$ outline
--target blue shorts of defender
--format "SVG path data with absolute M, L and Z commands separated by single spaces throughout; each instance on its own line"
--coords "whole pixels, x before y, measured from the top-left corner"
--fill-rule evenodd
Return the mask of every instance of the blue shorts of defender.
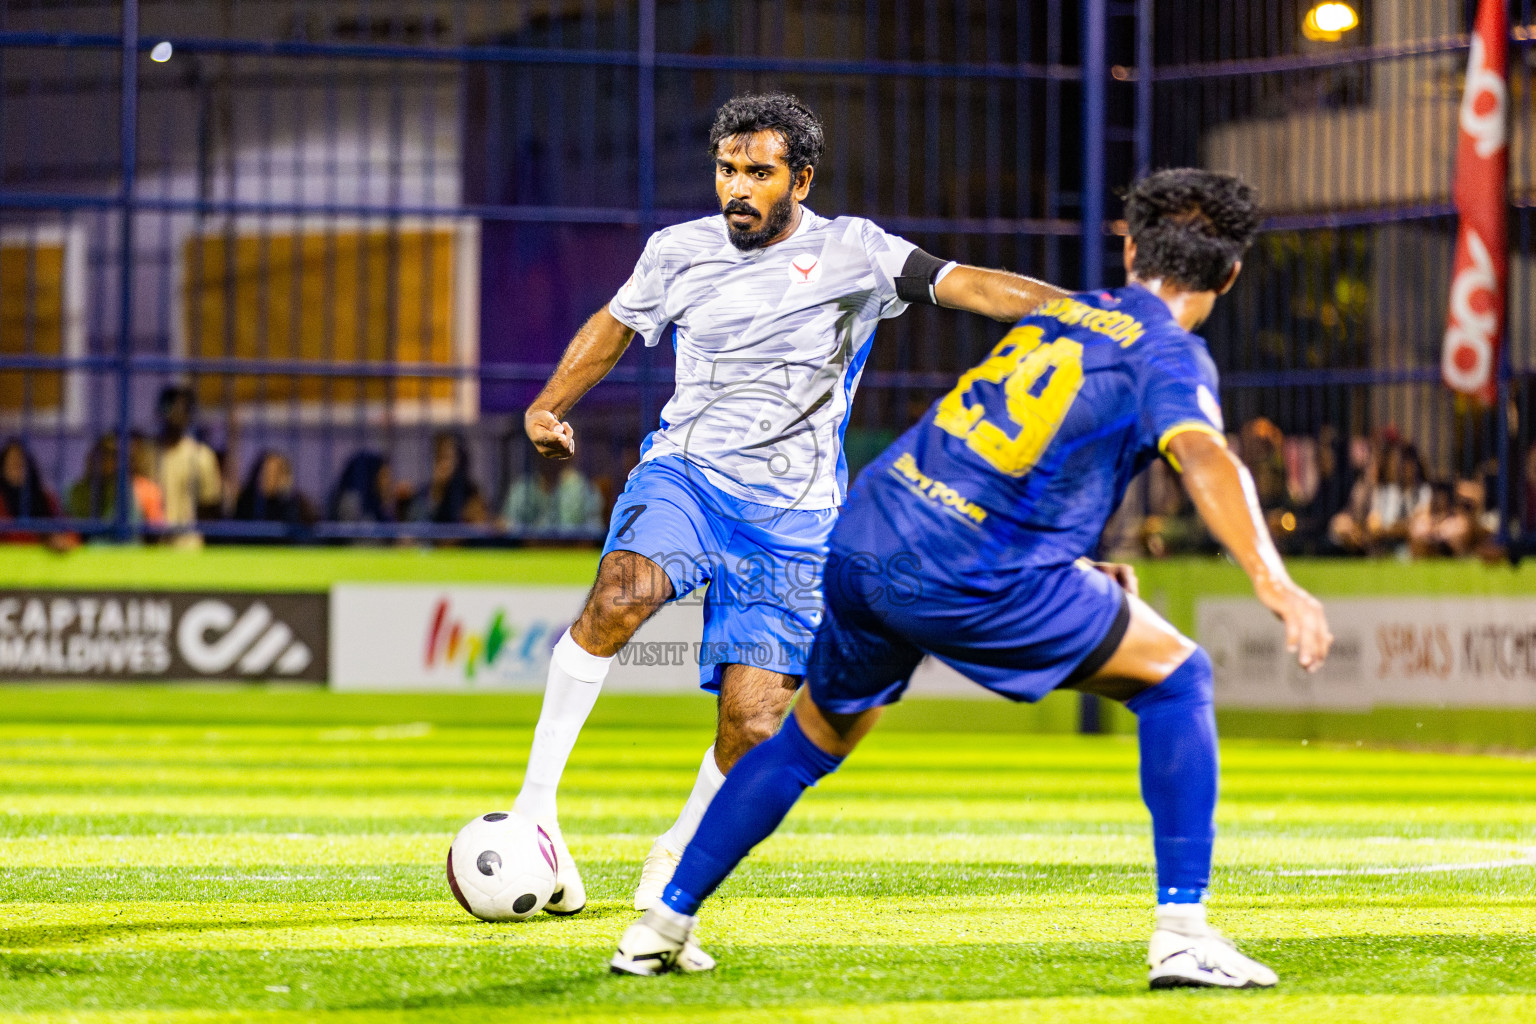
M 824 613 L 804 680 L 819 708 L 832 713 L 852 714 L 899 701 L 920 659 L 931 654 L 975 682 L 1013 701 L 1036 702 L 1058 687 L 1092 677 L 1118 648 L 1129 624 L 1129 603 L 1119 586 L 1107 574 L 1076 564 L 975 574 L 957 580 L 938 572 L 891 573 L 887 567 L 900 561 L 834 549 L 826 569 Z M 922 565 L 918 554 L 905 552 L 911 564 Z
M 724 664 L 747 664 L 802 677 L 822 610 L 822 575 L 836 510 L 788 510 L 744 501 L 717 488 L 681 456 L 664 456 L 636 466 L 615 504 L 602 556 L 617 550 L 636 552 L 661 566 L 673 585 L 675 601 L 708 583 L 703 599 L 703 645 L 699 650 L 700 686 L 718 694 Z

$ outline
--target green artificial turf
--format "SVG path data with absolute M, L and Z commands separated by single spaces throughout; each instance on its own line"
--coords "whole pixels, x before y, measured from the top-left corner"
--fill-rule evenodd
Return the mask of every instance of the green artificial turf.
M 0 689 L 0 1023 L 202 1021 L 709 1020 L 720 1024 L 891 1021 L 1499 1022 L 1536 1020 L 1536 767 L 1530 760 L 1255 740 L 1227 742 L 1212 919 L 1283 975 L 1274 993 L 1147 993 L 1141 959 L 1150 922 L 1151 876 L 1146 814 L 1138 798 L 1134 739 L 1008 732 L 1002 705 L 978 702 L 931 705 L 944 731 L 925 729 L 926 706 L 914 701 L 806 799 L 705 908 L 700 938 L 722 963 L 712 976 L 643 979 L 610 977 L 603 964 L 624 924 L 640 859 L 684 799 L 709 732 L 710 703 L 690 698 L 605 697 L 574 756 L 562 792 L 563 823 L 593 900 L 579 917 L 494 926 L 469 919 L 449 897 L 440 867 L 449 836 L 473 814 L 507 806 L 520 775 L 538 703 L 529 697 L 370 697 L 294 690 L 147 688 Z

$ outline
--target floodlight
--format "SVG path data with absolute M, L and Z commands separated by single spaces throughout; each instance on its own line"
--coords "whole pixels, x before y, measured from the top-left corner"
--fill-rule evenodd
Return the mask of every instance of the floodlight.
M 1340 2 L 1325 2 L 1313 6 L 1308 12 L 1303 22 L 1303 33 L 1306 38 L 1317 41 L 1339 42 L 1343 33 L 1359 26 L 1359 15 L 1349 4 Z

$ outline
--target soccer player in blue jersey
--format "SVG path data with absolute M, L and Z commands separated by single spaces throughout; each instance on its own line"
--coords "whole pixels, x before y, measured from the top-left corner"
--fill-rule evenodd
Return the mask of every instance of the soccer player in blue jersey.
M 626 285 L 579 332 L 525 417 L 526 432 L 543 456 L 568 459 L 576 449 L 567 411 L 614 366 L 636 334 L 650 347 L 675 330 L 676 387 L 615 505 L 592 593 L 578 619 L 556 644 L 525 778 L 513 809 L 544 826 L 559 852 L 557 890 L 545 909 L 556 914 L 578 913 L 586 903 L 585 889 L 558 827 L 556 792 L 563 769 L 615 656 L 657 608 L 706 585 L 701 685 L 720 696 L 716 742 L 705 753 L 692 792 L 676 822 L 652 845 L 634 899 L 638 910 L 655 903 L 710 800 L 741 754 L 776 732 L 796 693 L 820 610 L 820 585 L 826 542 L 848 483 L 840 441 L 877 325 L 917 302 L 963 309 L 1009 323 L 1063 291 L 1018 275 L 942 261 L 863 217 L 822 217 L 805 206 L 824 139 L 815 113 L 787 94 L 737 96 L 719 109 L 708 140 L 720 213 L 665 228 L 651 236 Z
M 670 969 L 691 934 L 696 910 L 753 847 L 774 830 L 806 788 L 836 769 L 875 723 L 883 706 L 899 699 L 921 657 L 932 655 L 1009 700 L 1035 701 L 1063 686 L 1123 701 L 1138 717 L 1143 795 L 1152 817 L 1159 903 L 1148 957 L 1151 986 L 1269 987 L 1278 977 L 1207 926 L 1203 901 L 1210 873 L 1218 776 L 1211 660 L 1139 598 L 1127 569 L 1086 563 L 1131 479 L 1159 456 L 1177 470 L 1204 521 L 1250 577 L 1257 596 L 1283 623 L 1288 647 L 1310 672 L 1320 667 L 1333 640 L 1320 604 L 1290 580 L 1267 532 L 1248 472 L 1226 448 L 1214 364 L 1194 330 L 1233 283 L 1259 223 L 1252 191 L 1235 177 L 1196 169 L 1160 171 L 1136 183 L 1127 199 L 1126 287 L 1054 300 L 1024 319 L 858 479 L 832 536 L 825 581 L 826 607 L 808 662 L 806 688 L 780 733 L 743 757 L 706 813 L 659 904 L 626 931 L 610 964 L 615 973 L 654 974 Z

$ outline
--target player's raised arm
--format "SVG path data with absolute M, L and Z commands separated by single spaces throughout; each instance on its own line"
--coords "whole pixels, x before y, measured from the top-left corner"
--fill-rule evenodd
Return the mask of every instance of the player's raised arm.
M 562 418 L 576 402 L 611 370 L 628 346 L 636 331 L 618 320 L 605 306 L 588 319 L 567 347 L 554 373 L 525 413 L 525 430 L 538 451 L 547 458 L 566 459 L 575 454 L 574 429 Z
M 1221 443 L 1204 431 L 1189 430 L 1173 436 L 1167 443 L 1168 460 L 1181 472 L 1184 486 L 1212 534 L 1224 545 L 1252 581 L 1257 596 L 1285 625 L 1287 649 L 1297 654 L 1301 667 L 1314 672 L 1322 665 L 1333 639 L 1320 603 L 1290 579 L 1265 525 L 1252 481 L 1247 469 Z
M 1050 284 L 1006 271 L 987 269 L 966 265 L 954 265 L 952 269 L 942 275 L 932 287 L 938 305 L 977 313 L 1002 322 L 1014 323 L 1045 302 L 1067 296 L 1067 292 Z

